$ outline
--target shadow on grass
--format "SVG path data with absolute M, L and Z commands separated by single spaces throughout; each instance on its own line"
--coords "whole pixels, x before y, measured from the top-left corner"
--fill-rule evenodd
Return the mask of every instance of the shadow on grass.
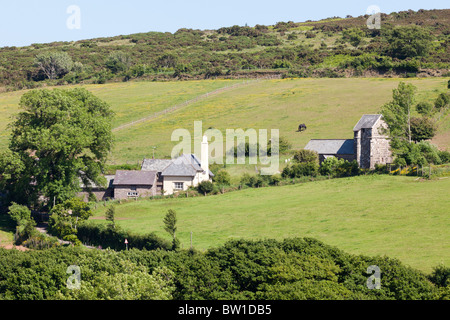
M 14 233 L 15 231 L 15 225 L 12 219 L 6 214 L 0 214 L 0 231 Z

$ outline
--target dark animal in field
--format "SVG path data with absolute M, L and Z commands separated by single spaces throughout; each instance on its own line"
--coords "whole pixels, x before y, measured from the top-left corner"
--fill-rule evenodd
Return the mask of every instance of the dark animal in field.
M 296 132 L 301 132 L 306 130 L 307 128 L 305 124 L 300 124 L 298 128 L 298 131 Z

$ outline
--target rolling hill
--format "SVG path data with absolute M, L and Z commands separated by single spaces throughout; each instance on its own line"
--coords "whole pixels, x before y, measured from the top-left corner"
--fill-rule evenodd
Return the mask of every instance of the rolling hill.
M 286 186 L 249 189 L 212 196 L 189 198 L 182 197 L 170 199 L 129 201 L 116 206 L 116 223 L 124 228 L 139 233 L 155 232 L 162 237 L 170 238 L 163 230 L 163 219 L 169 208 L 177 211 L 178 225 L 177 235 L 185 249 L 190 246 L 190 232 L 193 231 L 193 246 L 198 249 L 205 249 L 223 244 L 227 240 L 239 238 L 252 239 L 299 237 L 313 237 L 352 253 L 371 255 L 386 255 L 400 259 L 403 263 L 430 273 L 431 268 L 441 263 L 450 264 L 449 238 L 450 222 L 448 214 L 450 179 L 427 181 L 416 181 L 414 177 L 381 176 L 373 175 L 303 183 Z M 91 221 L 104 224 L 104 215 L 106 208 L 100 205 Z
M 125 128 L 114 133 L 116 143 L 110 158 L 110 164 L 136 163 L 146 157 L 150 157 L 155 146 L 155 157 L 170 157 L 171 151 L 177 142 L 171 142 L 171 135 L 174 129 L 185 128 L 193 134 L 194 121 L 203 121 L 203 131 L 210 127 L 218 129 L 225 135 L 225 129 L 280 129 L 280 135 L 286 137 L 295 149 L 303 148 L 310 139 L 339 138 L 352 138 L 352 129 L 363 114 L 377 113 L 382 105 L 392 98 L 392 89 L 397 87 L 399 81 L 405 81 L 413 84 L 418 88 L 417 101 L 434 101 L 438 94 L 446 91 L 447 78 L 397 79 L 364 78 L 322 79 L 294 79 L 262 80 L 243 85 L 218 93 L 184 106 L 177 110 Z M 116 115 L 114 122 L 115 127 L 143 118 L 219 88 L 223 88 L 242 83 L 243 80 L 204 80 L 200 81 L 170 82 L 133 82 L 83 86 L 110 104 Z M 23 91 L 0 93 L 0 147 L 6 147 L 8 137 L 7 124 L 13 114 L 18 112 L 18 102 Z M 439 131 L 433 142 L 443 149 L 450 149 L 450 116 L 441 116 L 439 123 Z M 306 123 L 308 128 L 305 132 L 296 133 L 299 123 Z
M 182 28 L 175 33 L 151 32 L 83 40 L 71 42 L 56 42 L 20 47 L 0 47 L 0 91 L 79 83 L 101 83 L 117 81 L 128 81 L 132 79 L 173 80 L 224 78 L 253 78 L 266 75 L 276 75 L 280 77 L 330 77 L 377 76 L 385 77 L 413 75 L 430 76 L 448 75 L 450 71 L 450 47 L 449 43 L 450 21 L 450 9 L 393 12 L 388 14 L 381 13 L 381 30 L 370 30 L 366 24 L 369 15 L 342 18 L 333 17 L 317 21 L 293 22 L 280 22 L 271 26 L 225 26 L 217 30 L 197 30 Z M 37 67 L 34 60 L 37 56 L 56 52 L 65 54 L 74 62 L 73 66 L 53 80 L 46 79 L 45 72 Z

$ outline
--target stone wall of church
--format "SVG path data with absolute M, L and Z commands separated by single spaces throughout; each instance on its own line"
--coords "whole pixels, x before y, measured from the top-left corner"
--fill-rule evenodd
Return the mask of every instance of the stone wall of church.
M 375 164 L 385 164 L 392 163 L 393 159 L 392 153 L 390 149 L 390 141 L 386 133 L 387 125 L 383 120 L 379 120 L 372 129 L 371 150 L 370 167 L 371 169 L 375 168 Z

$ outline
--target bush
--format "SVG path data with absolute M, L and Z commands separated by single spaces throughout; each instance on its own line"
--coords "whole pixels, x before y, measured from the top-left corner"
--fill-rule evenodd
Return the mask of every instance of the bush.
M 324 176 L 327 176 L 332 175 L 339 164 L 339 162 L 337 158 L 335 157 L 328 157 L 322 162 L 319 169 L 319 173 Z
M 418 113 L 424 116 L 432 115 L 433 111 L 433 107 L 434 108 L 432 104 L 428 102 L 421 102 L 416 105 L 416 109 Z
M 212 182 L 210 181 L 204 181 L 200 183 L 199 183 L 197 187 L 198 192 L 203 194 L 205 195 L 212 192 L 214 190 L 214 186 Z
M 437 147 L 433 145 L 428 142 L 422 141 L 423 142 L 416 143 L 406 144 L 404 154 L 399 154 L 394 162 L 395 164 L 403 166 L 408 165 L 425 165 L 429 163 L 437 164 L 441 164 L 442 160 L 440 157 L 440 152 Z M 401 159 L 402 163 L 397 163 Z
M 342 34 L 343 40 L 348 41 L 352 46 L 356 47 L 360 45 L 363 41 L 363 37 L 365 36 L 365 32 L 359 28 L 352 28 L 344 30 Z
M 450 163 L 450 152 L 448 151 L 440 151 L 439 150 L 438 155 L 441 160 L 442 164 L 445 164 Z
M 416 142 L 424 140 L 428 140 L 433 138 L 436 134 L 437 130 L 437 127 L 435 123 L 432 119 L 425 117 L 418 118 L 413 116 L 410 120 L 411 135 L 411 139 Z
M 296 163 L 290 166 L 285 168 L 282 173 L 283 177 L 297 178 L 305 176 L 310 176 L 315 177 L 318 175 L 319 171 L 319 167 L 318 163 L 312 162 L 303 162 L 301 163 Z
M 301 150 L 296 151 L 293 157 L 294 160 L 299 163 L 308 162 L 319 163 L 319 156 L 317 152 L 315 151 L 305 149 L 301 149 Z
M 221 169 L 223 170 L 219 170 L 215 175 L 213 179 L 215 183 L 222 185 L 230 185 L 231 181 L 231 177 L 228 171 Z
M 25 241 L 21 244 L 24 246 L 30 249 L 38 250 L 47 249 L 59 246 L 60 245 L 58 240 L 56 237 L 52 237 L 45 235 L 41 233 L 38 233 L 30 237 Z
M 450 286 L 450 268 L 443 266 L 445 265 L 441 265 L 434 268 L 432 274 L 428 277 L 431 282 L 440 287 L 445 287 Z
M 279 185 L 282 180 L 282 179 L 281 175 L 277 174 L 270 176 L 269 183 L 270 185 L 274 185 L 275 186 Z
M 442 93 L 436 98 L 434 106 L 439 112 L 442 108 L 443 109 L 448 105 L 450 101 L 450 97 L 448 94 Z
M 424 28 L 414 25 L 407 26 L 398 26 L 392 29 L 386 28 L 382 34 L 389 44 L 388 52 L 392 57 L 396 57 L 400 59 L 403 59 L 427 55 L 431 48 L 432 34 Z
M 344 159 L 338 159 L 334 157 L 329 157 L 323 161 L 319 170 L 321 175 L 330 175 L 334 177 L 346 177 L 358 175 L 360 174 L 360 169 L 358 164 L 356 160 L 350 162 Z
M 308 38 L 314 38 L 316 37 L 316 33 L 311 31 L 308 31 L 305 33 L 307 39 Z
M 95 246 L 102 246 L 102 248 L 109 248 L 120 251 L 126 249 L 124 242 L 126 238 L 129 243 L 129 248 L 152 250 L 161 249 L 166 250 L 170 250 L 172 246 L 170 242 L 157 236 L 153 233 L 142 235 L 138 235 L 130 233 L 122 229 L 117 225 L 115 229 L 109 228 L 102 224 L 98 225 L 86 222 L 78 226 L 77 238 L 83 243 Z
M 31 211 L 26 206 L 17 204 L 18 203 L 13 202 L 11 203 L 13 204 L 8 207 L 8 213 L 9 215 L 16 224 L 17 225 L 26 224 L 31 218 Z

